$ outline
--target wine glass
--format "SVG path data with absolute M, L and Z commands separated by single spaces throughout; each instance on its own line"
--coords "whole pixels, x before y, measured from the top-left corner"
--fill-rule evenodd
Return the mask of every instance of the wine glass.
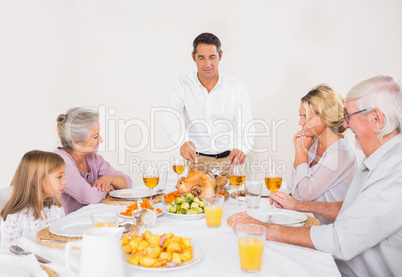
M 146 187 L 147 186 L 150 190 L 150 200 L 152 203 L 152 194 L 153 188 L 157 186 L 159 182 L 159 171 L 157 168 L 150 166 L 148 169 L 144 170 L 143 175 L 143 181 Z
M 239 187 L 244 183 L 246 176 L 245 168 L 245 164 L 239 164 L 235 165 L 231 165 L 229 176 L 229 177 L 231 184 L 235 186 L 236 188 L 236 200 L 235 205 L 240 205 L 239 198 Z
M 184 172 L 185 168 L 185 163 L 183 159 L 181 158 L 176 158 L 173 162 L 172 166 L 173 170 L 177 175 L 177 180 L 179 180 L 181 174 Z
M 276 192 L 281 188 L 282 182 L 282 175 L 280 172 L 273 170 L 272 171 L 268 171 L 265 176 L 265 183 L 266 187 L 271 193 L 275 193 Z M 275 208 L 274 202 L 271 207 L 271 208 Z

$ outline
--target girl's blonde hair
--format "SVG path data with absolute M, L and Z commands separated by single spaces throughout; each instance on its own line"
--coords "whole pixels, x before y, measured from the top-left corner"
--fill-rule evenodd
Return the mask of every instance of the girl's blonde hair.
M 65 164 L 63 159 L 58 154 L 37 150 L 29 151 L 22 157 L 11 183 L 13 189 L 12 194 L 9 200 L 1 211 L 0 216 L 6 221 L 7 215 L 16 213 L 26 208 L 33 209 L 33 214 L 35 219 L 43 219 L 43 213 L 46 218 L 44 211 L 44 207 L 49 207 L 53 205 L 62 206 L 59 200 L 55 197 L 50 197 L 43 200 L 43 196 L 42 185 L 43 181 L 48 175 L 61 167 Z
M 340 134 L 347 130 L 343 127 L 344 117 L 343 119 L 344 107 L 344 101 L 343 97 L 333 91 L 331 87 L 325 84 L 320 84 L 309 91 L 309 93 L 302 98 L 301 101 L 307 112 L 309 107 L 314 111 L 315 115 L 306 114 L 306 119 L 307 121 L 316 115 L 320 117 L 323 122 L 325 122 L 328 127 L 336 134 Z

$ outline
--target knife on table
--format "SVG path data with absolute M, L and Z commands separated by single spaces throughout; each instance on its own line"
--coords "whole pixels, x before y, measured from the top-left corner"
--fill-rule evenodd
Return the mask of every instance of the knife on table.
M 48 264 L 46 263 L 50 263 L 52 262 L 36 254 L 34 254 L 37 260 L 41 263 Z

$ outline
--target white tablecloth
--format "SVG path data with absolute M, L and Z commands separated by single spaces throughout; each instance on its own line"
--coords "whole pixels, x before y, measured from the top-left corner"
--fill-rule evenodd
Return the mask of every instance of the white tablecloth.
M 248 274 L 241 271 L 236 236 L 232 229 L 226 222 L 227 217 L 237 212 L 247 209 L 245 201 L 240 207 L 232 205 L 233 199 L 229 199 L 225 201 L 222 225 L 216 229 L 210 229 L 205 226 L 205 219 L 193 220 L 183 220 L 175 219 L 167 214 L 158 217 L 155 225 L 149 229 L 155 234 L 171 232 L 179 236 L 192 238 L 192 245 L 200 247 L 202 254 L 202 260 L 193 266 L 163 273 L 166 276 L 243 276 Z M 251 274 L 255 276 L 340 276 L 334 260 L 330 254 L 306 248 L 274 242 L 266 241 L 264 250 L 262 267 L 260 272 Z M 65 265 L 64 250 L 45 247 L 36 242 L 35 234 L 19 239 L 18 244 L 23 247 L 52 261 L 52 263 L 46 265 L 57 273 L 60 277 L 69 276 Z M 88 216 L 95 211 L 113 211 L 118 212 L 126 210 L 126 206 L 119 206 L 100 204 L 94 204 L 85 207 L 66 216 L 71 218 L 76 217 Z M 126 276 L 160 276 L 162 272 L 151 272 L 134 268 L 125 264 Z M 74 250 L 71 259 L 72 266 L 78 271 L 80 250 Z M 267 205 L 268 198 L 263 198 L 263 205 Z M 140 233 L 144 232 L 145 228 L 141 227 Z

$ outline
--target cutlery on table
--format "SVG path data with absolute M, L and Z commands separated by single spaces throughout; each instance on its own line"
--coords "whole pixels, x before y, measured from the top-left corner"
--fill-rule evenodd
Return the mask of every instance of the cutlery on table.
M 14 245 L 9 247 L 10 252 L 11 252 L 17 255 L 30 255 L 31 253 L 32 252 L 27 252 L 23 249 L 20 247 L 16 245 Z M 48 264 L 46 263 L 51 263 L 50 261 L 38 255 L 34 254 L 37 260 L 41 263 Z
M 268 222 L 266 223 L 273 223 L 271 224 L 275 223 L 272 221 L 272 217 L 269 213 L 268 218 Z

